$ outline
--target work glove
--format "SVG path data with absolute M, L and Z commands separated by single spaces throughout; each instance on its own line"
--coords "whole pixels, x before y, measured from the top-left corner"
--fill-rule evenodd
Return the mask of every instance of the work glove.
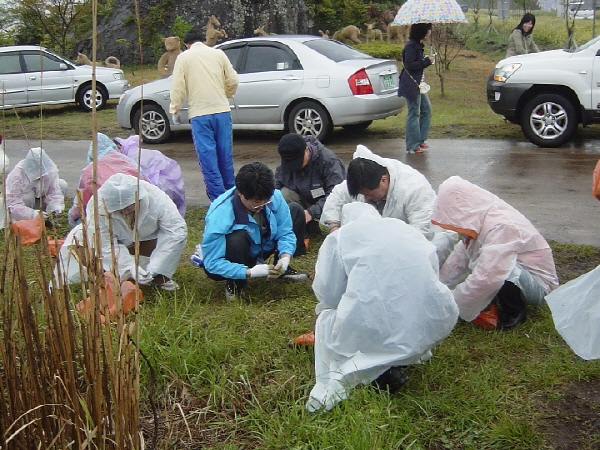
M 149 285 L 152 281 L 154 277 L 151 273 L 142 268 L 138 266 L 137 273 L 137 280 L 136 280 L 139 285 Z M 135 272 L 136 271 L 132 272 L 132 276 L 135 277 Z
M 250 277 L 253 278 L 267 277 L 273 269 L 273 266 L 268 264 L 258 264 L 251 268 L 250 269 Z
M 54 228 L 55 223 L 54 222 L 54 218 L 52 213 L 44 212 L 43 211 L 44 224 L 47 229 L 51 229 Z
M 181 125 L 181 115 L 179 114 L 172 114 L 172 121 L 174 125 Z
M 285 256 L 280 258 L 274 268 L 274 270 L 275 270 L 282 273 L 286 272 L 289 266 L 291 257 Z

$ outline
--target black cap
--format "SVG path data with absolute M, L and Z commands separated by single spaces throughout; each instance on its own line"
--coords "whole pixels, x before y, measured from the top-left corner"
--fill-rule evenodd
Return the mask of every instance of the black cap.
M 290 133 L 285 135 L 280 139 L 278 147 L 278 152 L 281 158 L 281 167 L 282 171 L 287 173 L 296 171 L 301 169 L 304 161 L 304 156 L 307 145 L 305 139 L 299 134 Z

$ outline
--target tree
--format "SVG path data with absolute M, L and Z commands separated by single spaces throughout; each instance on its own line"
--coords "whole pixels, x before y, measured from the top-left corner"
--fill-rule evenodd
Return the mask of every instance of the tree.
M 583 2 L 579 1 L 564 0 L 565 12 L 565 23 L 567 35 L 567 39 L 564 46 L 567 49 L 576 48 L 578 45 L 575 39 L 574 34 L 577 14 L 582 6 Z
M 469 0 L 468 5 L 473 10 L 474 18 L 474 26 L 475 30 L 478 30 L 479 26 L 479 13 L 482 7 L 483 1 L 484 0 Z
M 88 21 L 91 14 L 91 4 L 89 0 L 16 0 L 13 12 L 18 16 L 20 24 L 17 39 L 20 44 L 44 44 L 65 55 L 69 55 L 78 36 L 74 36 L 74 31 L 80 23 Z
M 433 25 L 431 37 L 432 49 L 436 54 L 435 70 L 440 82 L 442 98 L 445 94 L 444 75 L 449 68 L 451 63 L 466 45 L 466 37 L 459 32 L 460 25 L 456 24 L 443 23 Z

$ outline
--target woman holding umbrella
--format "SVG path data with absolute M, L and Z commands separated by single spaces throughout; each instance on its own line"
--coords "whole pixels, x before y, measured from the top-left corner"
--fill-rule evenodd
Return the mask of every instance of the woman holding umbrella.
M 408 112 L 407 116 L 405 137 L 406 143 L 406 151 L 411 154 L 422 153 L 428 146 L 425 142 L 429 133 L 431 114 L 431 105 L 427 93 L 419 87 L 424 78 L 424 69 L 434 63 L 435 55 L 424 55 L 424 41 L 431 35 L 432 23 L 415 23 L 410 26 L 409 40 L 402 51 L 403 69 L 400 75 L 398 95 L 407 99 Z

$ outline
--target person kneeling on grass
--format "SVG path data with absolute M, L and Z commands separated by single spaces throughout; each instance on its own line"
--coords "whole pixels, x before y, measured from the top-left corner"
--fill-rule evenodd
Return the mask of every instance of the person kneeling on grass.
M 545 295 L 559 286 L 551 248 L 531 222 L 515 209 L 493 194 L 457 176 L 452 176 L 440 185 L 431 222 L 441 227 L 458 232 L 462 237 L 440 269 L 440 280 L 453 288 L 453 294 L 462 318 L 467 321 L 474 321 L 491 302 L 497 302 L 500 308 L 497 327 L 501 329 L 510 329 L 522 323 L 526 317 L 526 304 L 543 305 Z
M 273 172 L 264 164 L 257 162 L 242 166 L 235 178 L 235 187 L 227 191 L 214 200 L 207 213 L 202 245 L 204 271 L 212 280 L 226 280 L 226 289 L 225 294 L 228 301 L 234 300 L 236 296 L 243 298 L 243 289 L 246 285 L 248 278 L 274 277 L 292 281 L 308 281 L 308 274 L 296 272 L 289 264 L 296 249 L 297 238 L 292 228 L 292 215 L 288 206 L 280 191 L 276 190 Z M 295 204 L 295 214 L 305 215 L 301 205 Z M 270 255 L 274 255 L 274 266 L 265 262 Z
M 159 188 L 147 182 L 125 174 L 114 174 L 98 190 L 98 224 L 103 265 L 104 271 L 111 271 L 115 264 L 121 281 L 132 278 L 142 285 L 153 285 L 167 291 L 173 291 L 179 287 L 172 277 L 177 268 L 187 237 L 187 226 L 172 200 Z M 79 251 L 83 240 L 82 223 L 71 230 L 60 250 L 59 256 L 62 272 L 70 283 L 80 282 L 79 264 L 81 255 Z M 87 226 L 87 235 L 90 246 L 96 242 L 95 237 L 94 201 L 92 196 L 86 208 Z M 135 265 L 135 244 L 136 234 L 139 241 L 139 267 Z M 139 182 L 139 204 L 136 222 L 135 204 Z M 137 223 L 137 233 L 134 231 Z
M 341 221 L 343 226 L 325 239 L 319 251 L 312 288 L 319 302 L 316 307 L 317 319 L 315 326 L 315 364 L 316 382 L 306 406 L 310 413 L 322 408 L 329 410 L 338 402 L 346 398 L 349 389 L 359 384 L 372 384 L 377 388 L 395 393 L 408 379 L 403 367 L 432 357 L 430 350 L 451 332 L 458 318 L 458 309 L 448 288 L 439 281 L 436 248 L 415 228 L 395 218 L 382 218 L 373 206 L 363 203 L 348 203 L 343 208 Z

